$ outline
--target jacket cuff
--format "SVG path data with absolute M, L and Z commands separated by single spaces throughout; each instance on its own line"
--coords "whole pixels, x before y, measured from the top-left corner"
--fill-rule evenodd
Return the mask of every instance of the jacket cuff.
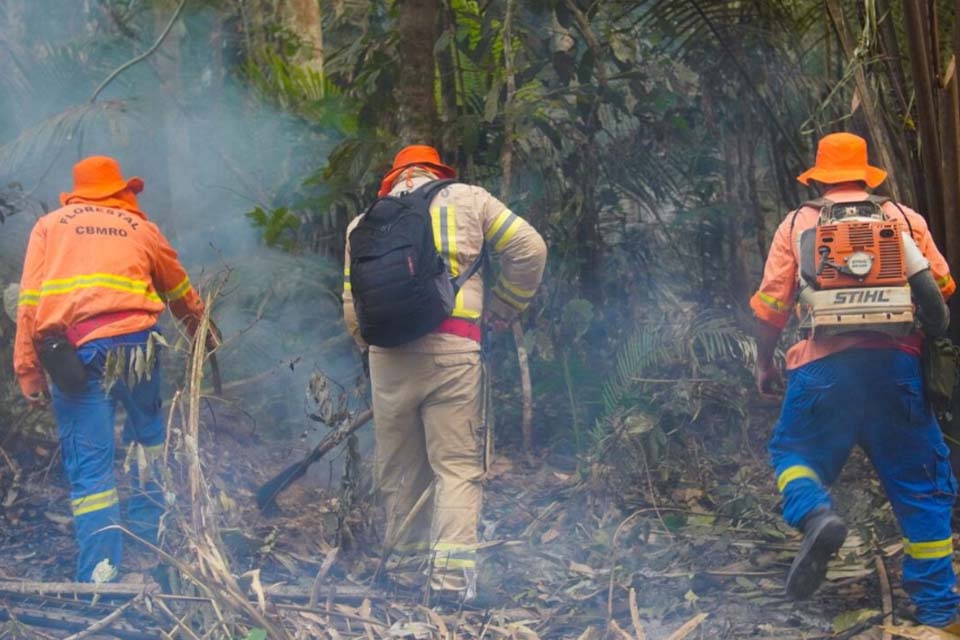
M 750 306 L 757 318 L 762 321 L 781 330 L 785 327 L 789 319 L 789 311 L 773 308 L 776 306 L 781 306 L 784 304 L 763 293 L 758 291 L 750 300 Z
M 43 393 L 47 392 L 47 386 L 46 379 L 42 371 L 36 370 L 19 376 L 19 382 L 22 393 L 26 396 L 33 396 L 39 393 Z
M 937 279 L 937 284 L 944 299 L 947 300 L 956 292 L 957 286 L 950 273 L 948 273 Z
M 496 295 L 491 295 L 487 303 L 488 310 L 491 314 L 503 320 L 508 321 L 513 319 L 519 314 L 519 310 L 512 306 Z

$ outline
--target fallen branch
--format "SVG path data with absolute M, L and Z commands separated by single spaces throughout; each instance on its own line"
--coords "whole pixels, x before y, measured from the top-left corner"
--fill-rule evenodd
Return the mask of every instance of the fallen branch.
M 0 592 L 8 592 L 18 594 L 61 594 L 133 597 L 143 592 L 158 590 L 158 586 L 154 584 L 134 583 L 104 583 L 100 584 L 90 583 L 64 582 L 45 582 L 29 581 L 19 582 L 5 581 L 0 583 Z
M 881 591 L 881 599 L 884 629 L 883 633 L 882 640 L 891 640 L 891 633 L 884 628 L 893 624 L 893 605 L 892 592 L 888 575 L 881 555 L 875 556 L 875 563 Z
M 123 615 L 125 611 L 139 603 L 144 599 L 147 592 L 143 591 L 135 597 L 83 631 L 68 636 L 63 640 L 80 640 L 88 637 L 110 626 L 112 623 Z
M 426 487 L 391 538 L 392 539 L 386 541 L 378 566 L 374 574 L 374 582 L 379 578 L 386 563 L 392 554 L 396 546 L 419 513 L 425 505 L 428 499 L 433 496 L 436 481 L 434 480 Z
M 532 387 L 527 350 L 524 344 L 523 327 L 518 319 L 512 323 L 512 331 L 515 343 L 520 373 L 521 389 L 523 401 L 521 429 L 523 444 L 528 463 L 532 460 L 533 448 L 533 437 L 532 418 L 533 414 Z
M 689 620 L 676 631 L 667 638 L 667 640 L 683 640 L 701 625 L 700 624 L 710 615 L 707 613 L 699 613 Z

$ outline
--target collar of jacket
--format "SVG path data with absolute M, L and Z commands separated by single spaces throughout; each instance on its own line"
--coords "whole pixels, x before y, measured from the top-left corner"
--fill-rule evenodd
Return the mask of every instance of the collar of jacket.
M 139 216 L 145 220 L 148 219 L 147 215 L 140 210 L 136 196 L 129 189 L 118 193 L 106 198 L 98 199 L 92 199 L 79 196 L 74 196 L 67 199 L 63 206 L 73 204 L 87 204 L 123 210 Z
M 866 200 L 870 194 L 865 190 L 857 188 L 845 187 L 835 187 L 825 191 L 822 197 L 830 200 L 834 202 L 854 202 Z
M 404 191 L 411 191 L 426 183 L 440 179 L 437 175 L 422 167 L 414 166 L 403 172 L 398 177 L 390 191 L 389 195 L 395 196 Z

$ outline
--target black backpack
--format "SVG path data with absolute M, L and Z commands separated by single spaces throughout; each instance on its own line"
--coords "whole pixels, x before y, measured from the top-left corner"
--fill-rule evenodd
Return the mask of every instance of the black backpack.
M 436 329 L 453 311 L 457 291 L 479 270 L 484 253 L 456 279 L 451 277 L 448 266 L 436 248 L 429 206 L 434 195 L 455 180 L 440 180 L 427 183 L 411 192 L 380 198 L 369 207 L 348 238 L 351 253 L 350 270 L 351 291 L 362 337 L 368 344 L 383 347 L 394 347 L 417 339 Z

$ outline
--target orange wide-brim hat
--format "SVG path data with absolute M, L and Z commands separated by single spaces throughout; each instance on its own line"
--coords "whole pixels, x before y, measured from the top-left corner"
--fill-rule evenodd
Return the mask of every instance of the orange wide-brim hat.
M 423 166 L 428 168 L 443 179 L 448 179 L 456 177 L 456 171 L 441 162 L 438 151 L 433 147 L 426 145 L 410 145 L 400 150 L 395 156 L 391 170 L 383 177 L 378 195 L 382 197 L 388 194 L 397 178 L 404 169 L 413 166 Z
M 854 181 L 863 181 L 871 188 L 877 187 L 886 179 L 887 171 L 868 164 L 866 140 L 856 135 L 848 133 L 834 133 L 826 136 L 819 141 L 815 166 L 801 174 L 797 179 L 804 185 L 809 185 L 811 180 L 827 184 L 833 184 Z
M 115 159 L 105 156 L 92 156 L 79 161 L 73 168 L 74 186 L 72 192 L 60 193 L 61 204 L 65 205 L 72 198 L 77 197 L 95 200 L 107 198 L 129 188 L 136 195 L 144 189 L 144 181 L 139 176 L 124 180 L 119 163 Z

